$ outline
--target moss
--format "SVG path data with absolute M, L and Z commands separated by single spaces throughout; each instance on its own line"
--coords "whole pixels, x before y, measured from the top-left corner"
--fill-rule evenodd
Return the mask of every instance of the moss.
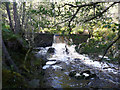
M 5 69 L 2 70 L 2 74 L 3 78 L 2 81 L 3 85 L 2 83 L 3 86 L 1 87 L 6 88 L 23 88 L 27 87 L 27 84 L 24 79 L 19 73 L 13 72 L 9 70 Z

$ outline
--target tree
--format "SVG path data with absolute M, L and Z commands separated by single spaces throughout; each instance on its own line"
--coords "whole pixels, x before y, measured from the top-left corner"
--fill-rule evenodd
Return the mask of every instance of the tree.
M 14 32 L 13 25 L 10 13 L 9 4 L 9 2 L 5 2 L 6 6 L 7 13 L 9 18 L 9 24 L 12 31 Z
M 67 10 L 67 13 L 63 14 L 65 15 L 62 15 L 62 11 L 59 10 L 59 13 L 61 13 L 59 16 L 64 16 L 61 18 L 65 17 L 64 20 L 64 21 L 58 23 L 57 25 L 63 23 L 67 22 L 68 23 L 69 31 L 70 34 L 71 30 L 71 23 L 73 23 L 75 21 L 82 24 L 84 23 L 84 24 L 89 22 L 93 20 L 101 19 L 102 20 L 101 16 L 102 18 L 104 14 L 104 13 L 108 11 L 110 8 L 111 7 L 118 3 L 120 3 L 120 2 L 114 2 L 106 8 L 104 8 L 106 9 L 102 8 L 102 3 L 104 2 L 89 2 L 91 3 L 82 2 L 84 3 L 80 2 L 76 2 L 74 6 L 74 4 L 66 3 L 62 6 L 58 8 L 68 8 L 65 6 L 67 6 L 72 10 L 74 10 L 72 15 L 72 13 L 70 13 L 70 10 Z M 97 10 L 93 13 L 90 12 L 91 9 L 94 8 L 95 5 L 99 7 L 96 7 L 98 9 L 99 8 L 99 10 Z M 81 16 L 82 18 L 79 22 L 78 20 L 80 19 L 77 19 Z M 76 16 L 80 13 L 82 14 L 79 16 Z M 96 13 L 95 15 L 93 14 Z
M 23 2 L 23 10 L 22 21 L 22 28 L 24 24 L 25 12 L 25 8 L 26 2 Z
M 18 16 L 17 7 L 16 8 L 17 4 L 16 2 L 13 2 L 13 7 L 14 17 L 15 27 L 14 25 L 15 32 L 16 34 L 20 34 L 21 31 L 22 33 L 20 22 L 20 20 Z
M 6 61 L 10 64 L 8 65 L 13 66 L 13 69 L 17 72 L 19 72 L 19 70 L 15 63 L 14 62 L 11 58 L 8 52 L 3 40 L 2 41 L 2 45 L 3 55 L 6 59 Z

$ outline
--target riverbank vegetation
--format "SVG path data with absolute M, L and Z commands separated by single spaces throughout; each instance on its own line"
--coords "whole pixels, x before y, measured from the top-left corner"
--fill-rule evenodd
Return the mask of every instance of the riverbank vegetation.
M 76 2 L 78 1 L 70 2 L 41 2 L 37 3 L 33 1 L 31 2 L 2 2 L 1 6 L 2 18 L 2 53 L 3 51 L 2 58 L 2 72 L 3 80 L 2 78 L 3 88 L 25 88 L 44 87 L 44 70 L 43 72 L 42 67 L 45 63 L 45 59 L 44 61 L 43 58 L 38 58 L 35 56 L 35 52 L 36 52 L 34 48 L 35 44 L 34 41 L 36 33 L 43 34 L 57 34 L 65 36 L 68 36 L 68 40 L 72 39 L 73 40 L 67 43 L 72 45 L 75 44 L 76 46 L 75 48 L 78 53 L 82 54 L 86 54 L 90 56 L 92 58 L 99 61 L 104 61 L 119 64 L 120 57 L 120 28 L 118 12 L 112 12 L 114 11 L 118 11 L 118 5 L 120 2 Z M 84 42 L 79 42 L 79 40 L 83 40 L 85 39 L 77 36 L 78 35 L 84 35 L 88 36 L 88 39 Z M 49 42 L 49 38 L 45 38 L 47 39 L 45 43 Z M 33 82 L 38 82 L 37 84 L 33 85 L 30 83 L 35 83 Z M 110 60 L 108 60 L 103 57 L 107 56 Z M 40 42 L 44 42 L 45 41 L 39 40 Z M 73 36 L 70 35 L 75 35 Z

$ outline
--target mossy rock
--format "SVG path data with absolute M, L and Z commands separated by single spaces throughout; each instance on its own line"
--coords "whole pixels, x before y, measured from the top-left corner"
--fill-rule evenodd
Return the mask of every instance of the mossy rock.
M 27 87 L 27 83 L 25 82 L 24 77 L 22 77 L 19 73 L 13 72 L 9 71 L 11 70 L 3 69 L 2 72 L 2 87 L 5 88 L 26 88 Z

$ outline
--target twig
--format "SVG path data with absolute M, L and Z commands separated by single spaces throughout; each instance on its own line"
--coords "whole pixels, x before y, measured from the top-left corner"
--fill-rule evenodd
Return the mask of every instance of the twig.
M 120 34 L 111 44 L 107 47 L 101 59 L 100 60 L 101 62 L 102 60 L 111 46 L 115 43 L 120 39 Z
M 84 23 L 92 20 L 98 17 L 98 16 L 101 17 L 103 13 L 107 12 L 108 9 L 117 3 L 120 3 L 120 2 L 115 2 L 112 4 L 104 10 L 102 11 L 104 12 L 100 12 L 95 16 L 89 19 L 84 21 Z

